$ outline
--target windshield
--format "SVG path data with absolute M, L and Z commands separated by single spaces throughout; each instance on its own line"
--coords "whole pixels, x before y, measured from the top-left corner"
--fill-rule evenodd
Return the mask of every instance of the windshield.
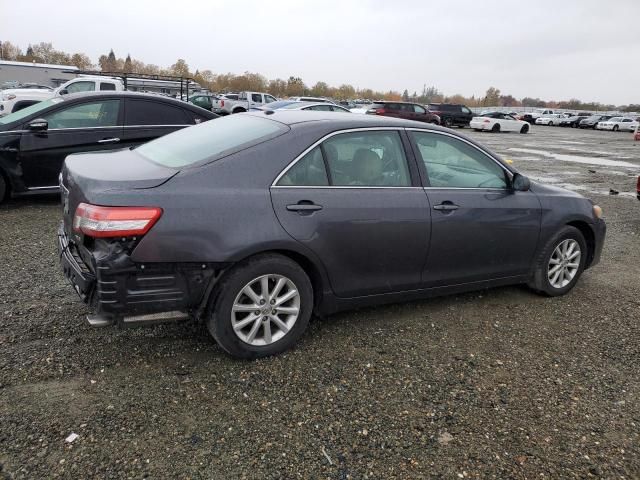
M 7 124 L 15 122 L 23 119 L 33 114 L 41 111 L 55 104 L 64 101 L 60 98 L 54 98 L 52 99 L 46 100 L 35 104 L 0 118 L 0 124 Z
M 139 154 L 151 161 L 166 167 L 178 168 L 195 164 L 205 160 L 212 161 L 222 157 L 276 137 L 288 131 L 288 127 L 278 122 L 243 114 L 236 114 L 208 121 L 192 127 L 185 128 L 142 145 L 135 149 Z

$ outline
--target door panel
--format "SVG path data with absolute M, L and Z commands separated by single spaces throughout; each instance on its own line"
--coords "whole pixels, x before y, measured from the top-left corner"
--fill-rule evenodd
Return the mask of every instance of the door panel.
M 449 203 L 459 208 L 452 210 L 434 210 L 432 216 L 432 227 L 430 248 L 423 276 L 423 282 L 426 287 L 442 286 L 524 274 L 529 271 L 538 240 L 541 213 L 538 199 L 533 192 L 511 192 L 506 190 L 476 189 L 427 189 L 427 194 L 433 207 Z
M 23 178 L 27 188 L 58 186 L 58 177 L 65 159 L 69 155 L 73 153 L 94 151 L 121 148 L 118 142 L 111 143 L 111 139 L 122 137 L 122 127 L 116 127 L 52 130 L 41 132 L 24 132 L 21 137 L 19 157 L 23 172 Z
M 334 293 L 341 297 L 351 297 L 411 289 L 419 286 L 422 266 L 426 257 L 429 238 L 429 219 L 430 211 L 427 197 L 420 187 L 394 188 L 352 188 L 348 187 L 300 188 L 272 187 L 271 192 L 274 209 L 281 224 L 290 235 L 310 249 L 321 259 L 328 273 Z M 297 210 L 297 205 L 306 205 L 303 210 Z
M 422 278 L 425 287 L 444 286 L 524 274 L 529 271 L 538 240 L 541 217 L 541 209 L 537 196 L 531 192 L 516 192 L 511 189 L 509 174 L 501 164 L 472 144 L 452 134 L 419 131 L 415 131 L 410 134 L 421 168 L 430 185 L 425 189 L 433 209 L 430 247 Z

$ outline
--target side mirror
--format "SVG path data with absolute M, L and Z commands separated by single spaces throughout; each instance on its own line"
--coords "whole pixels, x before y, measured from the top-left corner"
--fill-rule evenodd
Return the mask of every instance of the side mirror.
M 529 178 L 518 173 L 515 173 L 512 180 L 512 187 L 514 191 L 530 191 L 530 182 Z
M 65 95 L 69 93 L 67 89 L 63 89 L 58 92 L 60 96 L 61 95 Z
M 43 119 L 33 119 L 27 126 L 28 129 L 32 131 L 44 131 L 48 130 L 48 124 L 47 120 Z

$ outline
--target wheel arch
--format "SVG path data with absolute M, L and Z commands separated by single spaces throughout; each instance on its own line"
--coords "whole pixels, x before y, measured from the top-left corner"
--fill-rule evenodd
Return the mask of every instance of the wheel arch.
M 229 271 L 239 264 L 247 261 L 255 257 L 271 254 L 277 254 L 288 258 L 298 264 L 309 278 L 311 282 L 314 296 L 314 311 L 319 312 L 326 290 L 330 288 L 328 279 L 324 273 L 323 267 L 307 255 L 299 251 L 284 247 L 275 247 L 273 248 L 265 248 L 261 250 L 254 250 L 243 255 L 231 264 L 212 280 L 203 297 L 197 310 L 197 316 L 202 318 L 207 316 L 215 302 L 215 298 L 219 292 L 218 287 L 221 281 Z
M 566 225 L 571 226 L 578 229 L 582 234 L 587 244 L 588 251 L 587 254 L 587 259 L 585 265 L 585 269 L 589 267 L 593 261 L 595 252 L 595 234 L 591 226 L 587 222 L 579 220 L 574 220 L 567 223 Z

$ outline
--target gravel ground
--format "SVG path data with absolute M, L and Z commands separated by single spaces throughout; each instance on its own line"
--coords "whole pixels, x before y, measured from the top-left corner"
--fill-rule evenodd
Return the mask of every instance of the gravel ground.
M 333 478 L 640 478 L 640 326 L 640 204 L 632 193 L 640 166 L 640 146 L 628 134 L 534 127 L 529 135 L 470 133 L 516 163 L 524 174 L 580 190 L 604 207 L 609 229 L 601 264 L 586 273 L 572 293 L 562 298 L 542 298 L 521 287 L 498 288 L 482 292 L 349 312 L 314 321 L 298 348 L 282 356 L 253 362 L 235 361 L 223 353 L 200 327 L 187 323 L 136 329 L 92 329 L 84 322 L 86 311 L 58 270 L 54 232 L 60 215 L 56 198 L 16 200 L 0 208 L 0 479 L 58 478 Z M 602 165 L 602 160 L 630 162 L 635 168 L 622 164 Z M 79 435 L 72 443 L 64 440 L 72 433 Z M 621 193 L 608 196 L 610 187 Z

